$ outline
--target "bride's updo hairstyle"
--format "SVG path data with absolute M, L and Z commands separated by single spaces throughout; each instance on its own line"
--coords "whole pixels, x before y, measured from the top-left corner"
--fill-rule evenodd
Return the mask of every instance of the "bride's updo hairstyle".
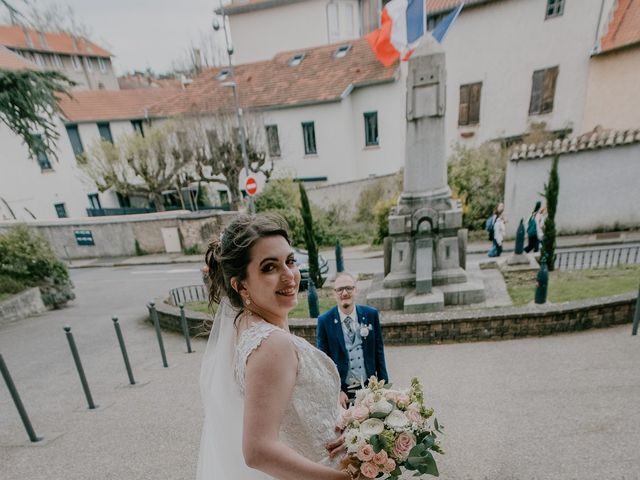
M 208 268 L 209 290 L 209 298 L 210 304 L 220 302 L 221 296 L 227 295 L 233 306 L 240 309 L 243 305 L 241 296 L 231 285 L 231 279 L 235 277 L 240 281 L 245 280 L 247 273 L 247 267 L 251 260 L 251 250 L 255 243 L 261 238 L 280 235 L 290 244 L 287 222 L 281 216 L 273 214 L 264 214 L 252 215 L 240 214 L 225 228 L 219 238 L 215 238 L 209 243 L 205 258 Z

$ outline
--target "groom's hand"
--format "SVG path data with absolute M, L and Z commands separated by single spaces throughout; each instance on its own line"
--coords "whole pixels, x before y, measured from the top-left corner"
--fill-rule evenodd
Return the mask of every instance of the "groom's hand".
M 348 397 L 347 395 L 344 391 L 340 391 L 340 395 L 339 400 L 341 406 L 345 409 L 349 408 L 348 407 Z

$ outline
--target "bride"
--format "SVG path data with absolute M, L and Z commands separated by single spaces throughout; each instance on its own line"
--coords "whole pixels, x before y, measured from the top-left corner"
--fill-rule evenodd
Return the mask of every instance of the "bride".
M 205 414 L 197 476 L 197 480 L 254 480 L 274 478 L 284 480 L 348 480 L 353 478 L 349 472 L 339 470 L 338 462 L 344 450 L 343 437 L 336 438 L 335 428 L 340 414 L 339 400 L 340 380 L 335 365 L 326 355 L 306 341 L 289 333 L 288 314 L 296 305 L 300 277 L 284 220 L 278 217 L 240 215 L 226 228 L 220 239 L 211 242 L 206 255 L 210 287 L 210 300 L 219 304 L 203 361 L 200 381 Z

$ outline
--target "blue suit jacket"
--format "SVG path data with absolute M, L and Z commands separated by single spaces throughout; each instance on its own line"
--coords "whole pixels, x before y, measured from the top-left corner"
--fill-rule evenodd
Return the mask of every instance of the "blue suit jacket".
M 336 364 L 341 380 L 341 387 L 343 391 L 347 392 L 346 380 L 349 369 L 349 358 L 345 343 L 343 332 L 337 305 L 317 318 L 317 347 L 329 356 Z M 355 305 L 359 327 L 366 325 L 369 329 L 369 335 L 362 339 L 365 367 L 367 378 L 375 376 L 388 382 L 388 376 L 386 368 L 382 335 L 378 312 L 375 308 L 362 305 Z

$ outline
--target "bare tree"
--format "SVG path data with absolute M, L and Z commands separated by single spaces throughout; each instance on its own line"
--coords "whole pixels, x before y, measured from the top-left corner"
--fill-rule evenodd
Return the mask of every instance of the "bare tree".
M 235 210 L 241 205 L 240 176 L 244 166 L 240 136 L 235 115 L 231 113 L 216 113 L 206 119 L 202 118 L 193 120 L 194 127 L 190 130 L 197 176 L 201 181 L 226 185 L 229 192 L 231 208 Z M 266 137 L 262 120 L 259 115 L 245 115 L 244 121 L 249 172 L 264 175 L 268 181 L 273 171 L 273 163 L 267 156 Z
M 177 188 L 192 179 L 193 163 L 193 156 L 180 137 L 181 121 L 168 121 L 146 129 L 144 137 L 137 133 L 120 136 L 116 145 L 103 140 L 92 145 L 87 154 L 79 157 L 78 162 L 81 168 L 96 185 L 100 192 L 112 189 L 121 194 L 144 196 L 155 205 L 157 210 L 164 210 L 162 193 Z
M 90 27 L 78 18 L 74 9 L 69 5 L 65 3 L 59 3 L 43 4 L 37 0 L 16 0 L 12 2 L 8 0 L 0 0 L 0 4 L 5 5 L 8 14 L 3 17 L 3 21 L 8 21 L 13 24 L 19 24 L 40 31 L 51 31 L 64 32 L 90 40 L 93 35 Z

